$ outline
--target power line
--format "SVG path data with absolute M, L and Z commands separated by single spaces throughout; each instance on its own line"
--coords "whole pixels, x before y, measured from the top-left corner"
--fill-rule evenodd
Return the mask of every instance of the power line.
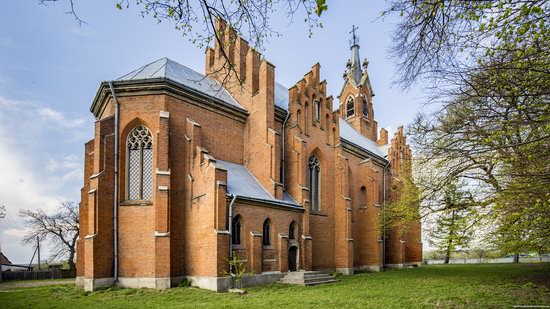
M 7 213 L 7 217 L 13 224 L 17 229 L 22 229 L 21 225 L 19 224 L 18 220 L 13 218 L 10 213 Z

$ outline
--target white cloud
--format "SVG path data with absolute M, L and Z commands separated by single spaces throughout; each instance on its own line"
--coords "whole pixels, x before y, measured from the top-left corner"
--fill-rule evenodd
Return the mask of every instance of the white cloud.
M 25 234 L 31 230 L 27 228 L 9 228 L 5 230 L 4 231 L 4 235 L 15 237 L 17 238 Z
M 50 159 L 48 161 L 46 165 L 46 169 L 51 172 L 54 172 L 62 170 L 69 170 L 80 169 L 82 166 L 79 159 L 76 155 L 72 154 L 71 155 L 63 157 L 62 160 Z
M 38 127 L 47 126 L 56 129 L 70 129 L 81 128 L 86 124 L 86 119 L 82 117 L 69 117 L 59 111 L 55 110 L 40 103 L 32 101 L 15 100 L 0 96 L 0 110 L 6 114 L 14 115 L 16 117 L 12 120 L 18 125 L 24 123 L 33 125 L 33 127 Z
M 15 100 L 0 96 L 0 205 L 5 206 L 10 220 L 0 221 L 0 241 L 3 251 L 13 263 L 28 263 L 33 251 L 32 245 L 23 246 L 21 241 L 25 232 L 24 221 L 17 215 L 20 209 L 34 209 L 41 208 L 48 212 L 56 209 L 61 201 L 70 200 L 78 201 L 82 175 L 82 162 L 80 156 L 73 153 L 66 153 L 67 149 L 74 151 L 72 145 L 81 146 L 81 141 L 73 137 L 86 129 L 84 119 L 76 117 L 72 118 L 61 112 L 37 102 Z M 57 141 L 69 146 L 69 148 L 52 147 Z M 49 254 L 46 245 L 42 249 L 45 257 Z
M 50 123 L 54 125 L 59 126 L 63 128 L 71 128 L 80 127 L 85 124 L 85 119 L 81 118 L 77 118 L 73 119 L 68 118 L 60 112 L 47 107 L 42 107 L 38 106 L 40 107 L 36 107 L 36 113 L 41 116 L 45 123 Z

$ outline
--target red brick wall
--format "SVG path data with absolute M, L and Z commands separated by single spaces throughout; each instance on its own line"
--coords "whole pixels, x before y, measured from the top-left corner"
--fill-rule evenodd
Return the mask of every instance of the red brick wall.
M 304 208 L 303 212 L 239 203 L 235 207 L 234 213 L 243 216 L 242 245 L 235 249 L 250 271 L 286 271 L 288 242 L 299 244 L 300 268 L 311 269 L 352 268 L 356 266 L 374 266 L 382 264 L 379 219 L 383 202 L 382 166 L 378 163 L 358 157 L 342 148 L 339 140 L 338 111 L 332 112 L 333 97 L 326 97 L 326 81 L 320 81 L 320 68 L 318 64 L 290 89 L 289 108 L 290 117 L 286 127 L 286 140 L 282 141 L 282 123 L 276 118 L 273 98 L 275 74 L 274 67 L 249 48 L 241 39 L 230 52 L 240 74 L 231 80 L 243 82 L 243 88 L 234 83 L 226 87 L 247 111 L 248 115 L 224 111 L 213 106 L 214 102 L 204 102 L 183 96 L 170 89 L 121 85 L 116 86 L 120 104 L 119 221 L 119 247 L 120 277 L 162 277 L 187 275 L 220 276 L 227 268 L 228 249 L 226 185 L 227 173 L 216 165 L 216 159 L 245 165 L 271 195 L 279 199 L 283 195 L 280 173 L 282 143 L 285 142 L 285 190 Z M 81 207 L 82 236 L 97 233 L 95 237 L 80 242 L 77 266 L 80 274 L 99 278 L 112 276 L 113 264 L 113 103 L 107 95 L 104 112 L 99 116 L 94 141 L 86 147 L 89 157 L 85 162 L 85 177 Z M 154 180 L 152 201 L 141 205 L 126 202 L 126 136 L 138 124 L 146 125 L 153 135 L 154 147 Z M 420 223 L 412 222 L 405 236 L 399 229 L 388 233 L 386 256 L 388 264 L 421 259 Z M 311 213 L 306 177 L 308 159 L 314 152 L 321 161 L 321 212 Z M 397 150 L 411 154 L 401 130 L 392 143 L 390 158 L 393 167 L 401 166 Z M 352 124 L 361 132 L 377 142 L 376 126 L 370 101 L 370 122 L 360 121 Z M 272 244 L 268 249 L 261 246 L 262 223 L 268 216 L 272 223 Z M 207 72 L 215 72 L 221 64 L 217 47 L 207 51 Z M 295 243 L 284 237 L 292 220 L 296 222 L 298 236 Z M 321 103 L 321 116 L 318 122 L 313 118 L 315 99 Z M 363 185 L 367 190 L 366 204 L 361 203 L 360 189 Z M 345 90 L 345 96 L 358 91 L 349 86 Z M 104 170 L 100 176 L 89 180 L 89 174 L 97 174 Z M 392 182 L 391 177 L 387 177 L 387 193 Z M 213 76 L 221 80 L 225 76 L 218 72 Z M 169 112 L 169 118 L 161 117 L 160 112 Z M 356 105 L 356 113 L 361 114 L 361 107 Z M 307 127 L 305 121 L 306 111 L 309 118 Z M 95 194 L 87 193 L 95 188 Z

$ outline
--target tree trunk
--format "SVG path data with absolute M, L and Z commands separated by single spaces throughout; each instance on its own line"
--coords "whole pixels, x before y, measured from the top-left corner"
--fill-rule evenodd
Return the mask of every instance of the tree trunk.
M 75 250 L 70 250 L 69 259 L 68 258 L 69 269 L 72 271 L 76 271 L 76 268 L 74 262 Z
M 517 253 L 514 255 L 513 262 L 514 263 L 519 263 L 519 253 Z
M 446 251 L 445 254 L 444 264 L 449 264 L 450 256 L 450 246 L 449 246 Z
M 452 241 L 452 237 L 449 241 L 445 254 L 445 257 L 444 264 L 449 264 L 450 257 L 451 253 Z M 452 231 L 451 232 L 452 234 Z

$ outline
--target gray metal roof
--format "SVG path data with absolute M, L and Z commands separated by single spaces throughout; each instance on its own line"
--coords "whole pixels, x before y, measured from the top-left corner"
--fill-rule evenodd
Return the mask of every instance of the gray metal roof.
M 391 145 L 389 142 L 388 144 L 380 146 L 378 146 L 378 149 L 385 154 L 385 157 L 389 156 L 388 155 L 389 147 L 390 149 Z
M 195 71 L 179 63 L 168 58 L 162 58 L 139 68 L 119 78 L 118 81 L 126 81 L 143 80 L 160 78 L 164 78 L 193 89 L 207 95 L 218 99 L 224 102 L 242 109 L 244 109 L 229 93 L 222 85 L 215 80 L 209 77 Z
M 380 157 L 381 158 L 385 158 L 387 154 L 382 151 L 383 150 L 379 148 L 378 144 L 364 136 L 358 132 L 349 124 L 345 120 L 340 118 L 339 121 L 340 133 L 340 137 L 351 143 Z
M 349 76 L 351 81 L 353 81 L 356 85 L 360 85 L 362 79 L 363 73 L 361 69 L 361 66 L 359 52 L 359 46 L 358 44 L 354 44 L 351 48 L 352 53 L 350 61 L 351 61 L 351 66 L 348 72 L 348 76 Z
M 274 97 L 275 105 L 277 106 L 287 111 L 288 111 L 289 90 L 284 86 L 276 82 L 275 83 Z
M 216 160 L 216 164 L 221 167 L 227 170 L 228 174 L 227 189 L 228 193 L 236 195 L 246 198 L 280 204 L 284 204 L 295 207 L 299 207 L 298 203 L 289 195 L 285 192 L 282 200 L 279 200 L 273 197 L 258 181 L 245 166 L 220 160 Z

